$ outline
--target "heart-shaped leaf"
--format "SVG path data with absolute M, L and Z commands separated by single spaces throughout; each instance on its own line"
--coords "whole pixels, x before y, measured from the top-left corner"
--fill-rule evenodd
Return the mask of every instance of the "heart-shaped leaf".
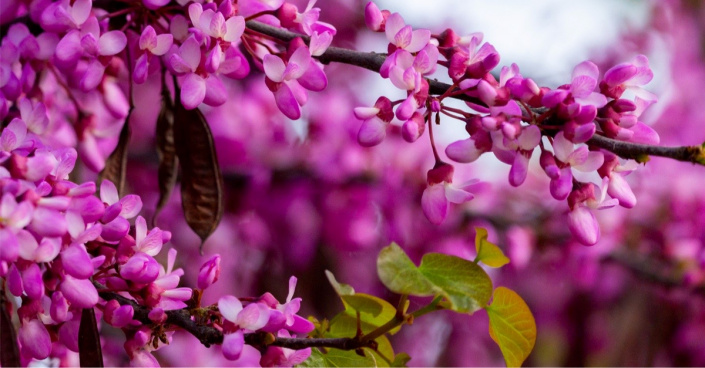
M 494 292 L 492 304 L 486 307 L 489 318 L 489 332 L 492 339 L 499 345 L 508 367 L 517 367 L 521 365 L 531 352 L 535 344 L 537 331 L 534 317 L 525 302 L 516 292 L 504 287 L 498 287 Z

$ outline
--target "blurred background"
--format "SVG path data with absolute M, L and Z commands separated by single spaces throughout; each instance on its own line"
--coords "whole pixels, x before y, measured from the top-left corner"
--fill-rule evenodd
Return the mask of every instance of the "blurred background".
M 198 267 L 214 253 L 223 255 L 221 279 L 204 293 L 204 303 L 214 303 L 220 295 L 255 296 L 267 291 L 284 301 L 291 274 L 299 278 L 296 296 L 303 298 L 302 314 L 331 319 L 342 307 L 323 272 L 330 269 L 340 282 L 351 284 L 358 291 L 376 294 L 396 304 L 396 297 L 386 292 L 376 277 L 375 264 L 378 251 L 394 240 L 418 261 L 425 252 L 439 252 L 474 259 L 474 226 L 487 227 L 491 239 L 509 255 L 512 263 L 499 270 L 488 269 L 495 285 L 513 288 L 525 299 L 536 317 L 538 336 L 535 350 L 524 364 L 539 366 L 705 366 L 705 190 L 705 168 L 656 157 L 627 178 L 639 200 L 634 210 L 615 208 L 598 212 L 603 237 L 595 247 L 584 247 L 573 240 L 567 228 L 567 204 L 550 198 L 547 179 L 534 158 L 529 179 L 518 189 L 507 184 L 508 167 L 487 154 L 473 164 L 456 164 L 455 182 L 478 177 L 474 201 L 453 207 L 442 226 L 433 226 L 425 218 L 419 205 L 427 171 L 433 164 L 427 133 L 412 145 L 401 140 L 398 121 L 382 144 L 373 148 L 361 148 L 355 139 L 361 122 L 352 116 L 353 107 L 371 105 L 382 94 L 393 100 L 402 96 L 388 81 L 369 71 L 346 65 L 328 66 L 329 85 L 326 91 L 310 95 L 301 120 L 290 122 L 277 109 L 260 72 L 228 86 L 232 97 L 225 105 L 205 111 L 213 130 L 226 185 L 226 215 L 214 235 L 205 243 L 205 256 L 198 255 L 199 240 L 184 222 L 178 195 L 174 195 L 156 223 L 173 233 L 172 244 L 179 252 L 187 286 L 195 286 Z M 461 35 L 480 31 L 501 55 L 500 66 L 518 63 L 523 75 L 551 88 L 568 82 L 574 65 L 590 58 L 604 71 L 641 53 L 648 56 L 656 78 L 646 87 L 661 98 L 642 118 L 656 129 L 665 145 L 702 144 L 705 140 L 704 88 L 705 82 L 705 4 L 701 1 L 519 1 L 413 1 L 377 1 L 379 8 L 401 13 L 408 24 L 438 33 L 449 27 Z M 393 337 L 394 350 L 411 354 L 411 366 L 503 366 L 500 350 L 489 338 L 487 317 L 482 312 L 472 316 L 440 313 L 425 316 Z M 158 198 L 153 128 L 159 105 L 159 77 L 155 73 L 152 81 L 134 90 L 140 104 L 131 118 L 144 129 L 134 129 L 128 168 L 130 190 L 142 195 L 147 219 Z M 386 52 L 385 36 L 364 28 L 364 1 L 318 1 L 322 20 L 333 24 L 339 29 L 333 45 L 367 51 Z M 228 365 L 216 348 L 206 349 L 187 334 L 175 336 L 172 345 L 155 353 L 163 366 Z M 461 123 L 443 119 L 439 133 L 440 151 L 451 141 L 467 138 Z M 108 342 L 106 352 L 114 351 L 113 365 L 124 364 L 122 346 Z M 442 67 L 437 77 L 446 80 Z M 185 357 L 184 348 L 195 352 Z

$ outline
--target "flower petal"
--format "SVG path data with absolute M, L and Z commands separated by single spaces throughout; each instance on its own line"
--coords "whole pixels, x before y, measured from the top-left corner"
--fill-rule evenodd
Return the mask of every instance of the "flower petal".
M 235 297 L 231 295 L 225 295 L 218 300 L 218 308 L 222 316 L 229 321 L 236 323 L 238 315 L 243 309 L 242 303 Z

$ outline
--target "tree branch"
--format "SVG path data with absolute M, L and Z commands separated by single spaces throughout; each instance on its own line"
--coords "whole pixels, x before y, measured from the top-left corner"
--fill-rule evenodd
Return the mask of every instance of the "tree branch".
M 610 254 L 604 257 L 603 261 L 617 264 L 629 270 L 636 276 L 646 281 L 662 285 L 668 288 L 680 288 L 688 290 L 697 295 L 705 298 L 705 284 L 696 285 L 692 287 L 688 287 L 683 278 L 666 271 L 664 265 L 656 262 L 647 258 L 640 257 L 634 254 L 629 254 L 622 252 Z
M 670 147 L 656 146 L 625 142 L 609 138 L 596 134 L 587 143 L 610 151 L 623 158 L 643 160 L 645 155 L 659 156 L 696 164 L 705 165 L 705 146 L 690 146 Z M 326 64 L 333 62 L 338 62 L 361 67 L 375 72 L 379 71 L 385 59 L 385 55 L 372 52 L 363 52 L 337 47 L 330 47 L 317 59 Z M 298 36 L 308 43 L 311 39 L 307 36 L 295 33 L 251 20 L 246 23 L 248 29 L 285 41 L 290 41 Z M 436 80 L 428 80 L 431 94 L 443 94 L 452 86 Z M 463 94 L 450 97 L 477 104 L 484 105 L 481 100 Z
M 344 350 L 352 350 L 364 347 L 374 347 L 374 341 L 366 341 L 356 338 L 292 338 L 278 337 L 266 332 L 245 333 L 245 342 L 250 345 L 262 347 L 269 346 L 275 346 L 297 350 L 313 347 L 329 347 Z M 206 347 L 223 342 L 223 333 L 215 327 L 199 324 L 193 319 L 189 309 L 185 308 L 177 310 L 166 311 L 167 319 L 165 324 L 179 327 L 196 337 Z M 150 309 L 112 291 L 104 290 L 104 286 L 98 283 L 94 283 L 101 297 L 107 301 L 115 300 L 122 305 L 131 305 L 134 310 L 133 319 L 147 325 L 155 324 L 148 316 Z

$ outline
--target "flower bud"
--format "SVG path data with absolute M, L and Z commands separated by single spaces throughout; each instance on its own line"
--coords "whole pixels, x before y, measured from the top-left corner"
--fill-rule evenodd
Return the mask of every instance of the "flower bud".
M 199 271 L 198 282 L 198 289 L 205 289 L 218 280 L 220 273 L 220 262 L 221 258 L 220 255 L 216 254 L 202 265 Z

